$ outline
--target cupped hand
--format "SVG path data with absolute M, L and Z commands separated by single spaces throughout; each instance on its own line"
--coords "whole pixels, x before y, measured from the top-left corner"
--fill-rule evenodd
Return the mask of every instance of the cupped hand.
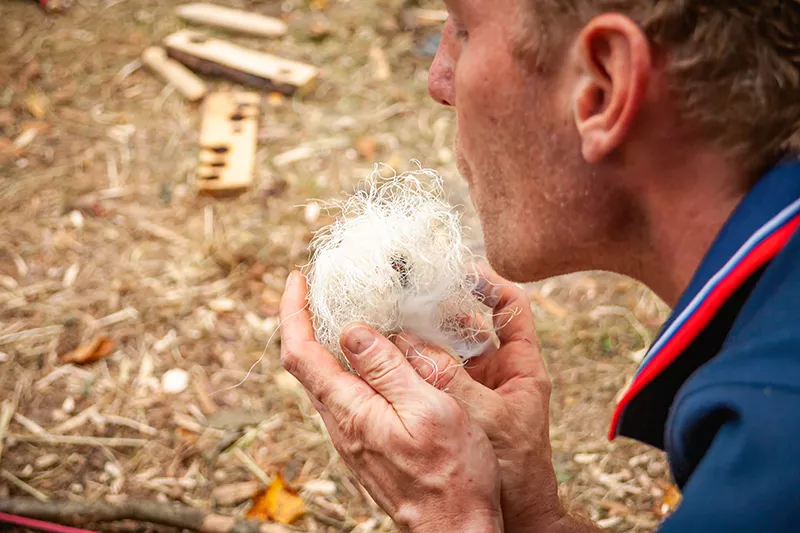
M 479 279 L 477 292 L 482 295 L 484 303 L 493 309 L 494 328 L 500 345 L 492 344 L 484 354 L 461 366 L 448 354 L 439 348 L 427 345 L 411 334 L 401 332 L 393 341 L 404 352 L 421 377 L 459 401 L 489 437 L 500 465 L 502 482 L 502 505 L 506 532 L 556 531 L 568 518 L 559 501 L 557 481 L 552 462 L 549 434 L 549 405 L 551 384 L 541 357 L 528 298 L 522 290 L 484 266 L 473 268 Z
M 282 363 L 304 386 L 327 427 L 334 445 L 349 468 L 379 504 L 404 532 L 491 532 L 504 531 L 500 505 L 500 468 L 491 443 L 485 432 L 458 401 L 422 379 L 398 348 L 387 339 L 364 325 L 354 324 L 342 333 L 342 348 L 358 376 L 343 370 L 334 357 L 315 340 L 311 317 L 306 308 L 307 284 L 301 273 L 294 272 L 289 278 L 281 304 Z

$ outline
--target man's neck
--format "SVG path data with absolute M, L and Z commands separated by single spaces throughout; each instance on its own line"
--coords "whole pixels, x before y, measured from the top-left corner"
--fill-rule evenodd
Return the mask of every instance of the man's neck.
M 646 222 L 641 235 L 643 248 L 649 251 L 644 254 L 640 273 L 636 276 L 647 285 L 669 305 L 674 306 L 688 285 L 713 241 L 732 212 L 747 192 L 748 188 L 746 176 L 728 160 L 717 155 L 699 155 L 653 171 L 641 196 Z

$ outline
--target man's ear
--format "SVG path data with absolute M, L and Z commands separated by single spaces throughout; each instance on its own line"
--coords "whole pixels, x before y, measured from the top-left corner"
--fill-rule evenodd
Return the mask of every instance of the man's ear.
M 579 33 L 576 43 L 576 50 L 580 71 L 572 102 L 574 117 L 581 140 L 583 158 L 590 163 L 597 163 L 622 145 L 642 104 L 652 68 L 650 45 L 644 33 L 635 22 L 622 14 L 608 13 L 593 18 Z

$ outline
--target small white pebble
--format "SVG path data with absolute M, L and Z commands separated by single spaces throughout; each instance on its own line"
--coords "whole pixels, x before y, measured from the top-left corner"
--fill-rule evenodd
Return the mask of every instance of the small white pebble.
M 314 200 L 306 205 L 304 215 L 305 219 L 308 224 L 313 224 L 317 222 L 319 218 L 321 211 L 321 207 L 319 203 Z
M 74 494 L 78 494 L 82 493 L 84 490 L 84 486 L 78 483 L 72 483 L 69 488 L 70 492 Z
M 26 464 L 19 473 L 19 477 L 24 478 L 28 478 L 33 474 L 34 468 L 33 470 L 33 465 L 29 464 Z
M 220 313 L 230 312 L 235 310 L 237 305 L 235 301 L 231 299 L 227 298 L 219 298 L 208 302 L 208 307 L 213 311 Z
M 7 362 L 10 358 L 9 354 L 8 354 L 4 352 L 0 352 L 0 363 Z
M 69 213 L 69 218 L 72 225 L 77 229 L 81 229 L 84 224 L 84 218 L 80 211 L 74 210 Z
M 4 275 L 0 275 L 0 286 L 1 286 L 8 290 L 12 290 L 17 289 L 18 285 L 17 281 L 13 278 L 9 276 Z
M 188 387 L 189 381 L 189 376 L 188 372 L 178 368 L 172 369 L 164 373 L 162 377 L 162 390 L 167 393 L 176 394 L 183 392 Z

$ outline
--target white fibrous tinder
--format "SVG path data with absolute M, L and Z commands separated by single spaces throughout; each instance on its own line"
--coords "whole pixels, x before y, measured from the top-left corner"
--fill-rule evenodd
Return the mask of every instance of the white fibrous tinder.
M 316 233 L 311 243 L 312 257 L 306 271 L 309 284 L 308 300 L 317 340 L 352 371 L 340 348 L 339 340 L 342 330 L 354 322 L 365 323 L 387 336 L 409 331 L 429 344 L 443 348 L 462 362 L 483 352 L 492 337 L 485 325 L 492 323 L 488 310 L 474 293 L 476 278 L 466 270 L 473 256 L 464 244 L 460 217 L 444 199 L 441 177 L 435 171 L 422 169 L 384 178 L 376 170 L 353 195 L 342 201 L 333 201 L 327 207 L 338 212 L 335 222 Z

